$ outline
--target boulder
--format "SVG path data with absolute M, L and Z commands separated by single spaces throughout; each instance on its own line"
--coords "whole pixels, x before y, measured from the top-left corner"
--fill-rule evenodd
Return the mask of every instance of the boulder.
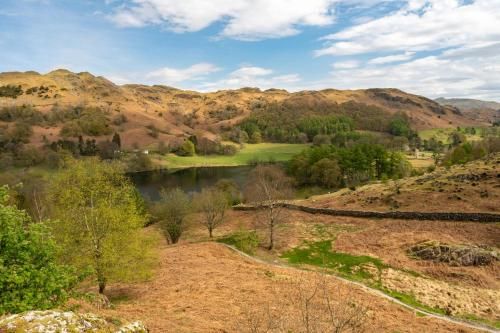
M 87 313 L 85 314 L 79 314 L 69 311 L 67 312 L 52 310 L 46 311 L 30 311 L 18 314 L 0 317 L 0 332 L 5 333 L 54 333 L 58 332 L 77 333 L 89 333 L 93 332 L 104 333 L 146 333 L 150 331 L 140 322 L 135 322 L 122 326 L 117 325 L 95 315 Z
M 499 259 L 498 251 L 491 249 L 476 246 L 462 245 L 452 245 L 431 241 L 426 241 L 412 246 L 408 251 L 409 255 L 415 257 L 425 260 L 430 260 L 438 262 L 444 262 L 452 266 L 477 266 L 488 265 Z

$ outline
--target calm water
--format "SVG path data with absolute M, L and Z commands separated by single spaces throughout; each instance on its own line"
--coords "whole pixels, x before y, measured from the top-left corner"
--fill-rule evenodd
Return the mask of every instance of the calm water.
M 183 169 L 175 171 L 162 170 L 142 172 L 129 174 L 129 176 L 142 195 L 152 200 L 159 200 L 159 193 L 162 188 L 173 188 L 178 187 L 187 192 L 199 192 L 202 188 L 212 186 L 222 179 L 228 179 L 233 181 L 242 189 L 249 173 L 253 168 L 253 166 L 240 166 L 236 167 L 199 167 Z

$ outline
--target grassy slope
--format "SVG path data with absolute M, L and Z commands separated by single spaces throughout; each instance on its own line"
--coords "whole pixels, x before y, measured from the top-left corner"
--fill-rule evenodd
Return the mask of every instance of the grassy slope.
M 173 168 L 180 168 L 200 166 L 231 166 L 246 165 L 255 160 L 266 161 L 270 160 L 281 161 L 286 161 L 291 159 L 296 154 L 309 146 L 305 144 L 287 144 L 265 143 L 259 144 L 247 144 L 233 156 L 223 156 L 219 155 L 183 157 L 170 154 L 163 158 L 159 163 L 163 166 Z
M 449 135 L 456 130 L 454 128 L 437 128 L 433 129 L 430 129 L 419 131 L 419 136 L 424 140 L 428 140 L 433 137 L 437 140 L 442 142 L 445 144 L 449 144 Z M 466 134 L 467 139 L 470 141 L 474 141 L 481 140 L 481 137 L 478 135 L 474 135 Z M 475 127 L 479 134 L 482 127 Z

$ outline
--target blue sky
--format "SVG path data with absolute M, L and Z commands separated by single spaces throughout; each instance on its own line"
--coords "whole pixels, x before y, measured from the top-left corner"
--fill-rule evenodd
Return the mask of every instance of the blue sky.
M 365 0 L 74 0 L 0 0 L 0 71 L 19 71 L 34 70 L 44 73 L 57 68 L 65 68 L 75 71 L 87 71 L 104 76 L 119 84 L 128 83 L 163 84 L 188 89 L 207 91 L 248 86 L 284 88 L 292 91 L 327 88 L 350 89 L 377 87 L 394 87 L 431 97 L 469 97 L 500 101 L 500 0 L 395 0 L 387 1 Z

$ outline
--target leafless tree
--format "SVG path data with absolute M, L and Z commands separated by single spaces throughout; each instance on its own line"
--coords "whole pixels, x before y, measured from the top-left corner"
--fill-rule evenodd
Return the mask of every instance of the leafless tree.
M 223 192 L 214 188 L 207 188 L 209 189 L 204 189 L 198 194 L 194 195 L 194 205 L 197 211 L 199 211 L 202 215 L 202 223 L 207 229 L 209 233 L 209 237 L 212 238 L 214 229 L 220 225 L 224 220 L 225 212 L 229 206 L 227 195 Z
M 309 277 L 302 276 L 274 289 L 271 302 L 263 306 L 254 306 L 242 315 L 242 319 L 238 326 L 240 332 L 259 333 L 276 333 L 281 332 L 308 333 L 356 333 L 364 331 L 367 317 L 367 307 L 353 301 L 353 297 L 347 292 L 343 292 L 324 276 L 318 274 L 317 276 Z
M 269 232 L 269 244 L 268 249 L 272 250 L 274 246 L 274 235 L 276 226 L 284 221 L 286 208 L 283 207 L 282 202 L 292 197 L 293 193 L 292 181 L 279 166 L 273 165 L 259 165 L 249 174 L 248 182 L 245 188 L 245 198 L 250 202 L 262 208 L 265 213 L 265 218 L 259 219 L 261 223 L 265 224 Z

